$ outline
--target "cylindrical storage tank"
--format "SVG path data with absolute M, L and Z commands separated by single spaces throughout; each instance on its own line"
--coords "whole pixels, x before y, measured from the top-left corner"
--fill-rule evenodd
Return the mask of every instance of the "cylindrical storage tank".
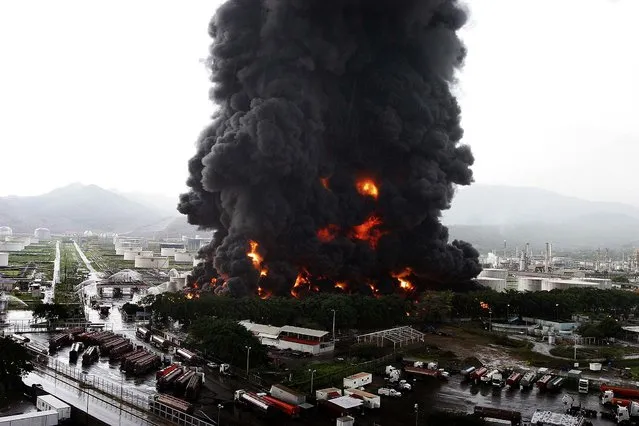
M 21 251 L 24 250 L 24 245 L 23 243 L 15 242 L 0 242 L 0 251 L 7 252 Z
M 168 269 L 169 265 L 169 259 L 166 257 L 156 257 L 140 256 L 136 256 L 134 260 L 135 261 L 134 266 L 136 268 L 161 269 Z
M 41 241 L 47 241 L 51 240 L 51 233 L 49 229 L 47 228 L 36 228 L 34 232 L 34 237 Z
M 533 277 L 519 276 L 518 279 L 518 291 L 523 292 L 528 291 L 533 292 L 542 291 L 542 284 L 543 278 L 537 277 Z
M 162 247 L 160 250 L 160 255 L 163 256 L 174 256 L 177 249 L 174 247 Z
M 192 253 L 182 252 L 175 252 L 174 256 L 175 262 L 187 263 L 191 263 L 193 260 L 194 255 Z
M 487 269 L 483 269 L 479 275 L 479 277 L 494 278 L 496 278 L 506 280 L 508 276 L 508 271 L 504 269 L 500 269 L 488 268 Z
M 8 265 L 8 257 L 9 257 L 8 253 L 4 252 L 0 252 L 0 267 L 7 267 Z
M 14 233 L 13 232 L 11 228 L 7 226 L 0 226 L 0 241 L 3 241 L 5 237 L 10 236 Z
M 490 288 L 495 291 L 500 292 L 504 292 L 506 289 L 506 281 L 505 279 L 486 277 L 477 277 L 476 280 L 480 285 Z

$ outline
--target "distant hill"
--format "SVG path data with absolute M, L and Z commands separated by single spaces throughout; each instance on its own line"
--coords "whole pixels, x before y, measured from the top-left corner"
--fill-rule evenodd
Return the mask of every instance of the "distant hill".
M 534 247 L 541 248 L 545 242 L 552 242 L 555 247 L 564 249 L 605 247 L 612 248 L 624 246 L 631 247 L 639 243 L 639 209 L 633 206 L 620 203 L 596 202 L 565 196 L 541 189 L 517 187 L 474 185 L 460 189 L 453 201 L 452 208 L 443 215 L 443 222 L 449 226 L 451 237 L 463 239 L 472 243 L 481 251 L 502 248 L 504 239 L 512 247 L 530 242 Z
M 175 216 L 179 214 L 177 211 L 178 195 L 172 196 L 154 193 L 128 192 L 121 192 L 117 190 L 113 190 L 111 191 L 122 196 L 132 201 L 153 209 L 167 216 Z
M 9 226 L 17 232 L 31 232 L 38 227 L 47 227 L 53 232 L 68 232 L 89 230 L 98 231 L 127 232 L 145 225 L 159 222 L 167 216 L 162 212 L 133 201 L 123 196 L 94 185 L 84 185 L 78 183 L 59 188 L 40 196 L 20 197 L 16 196 L 0 197 L 0 224 Z

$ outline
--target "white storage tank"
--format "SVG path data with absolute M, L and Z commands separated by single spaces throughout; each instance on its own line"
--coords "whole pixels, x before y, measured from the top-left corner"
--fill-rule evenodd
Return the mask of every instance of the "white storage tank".
M 38 239 L 40 241 L 47 241 L 51 240 L 51 233 L 49 229 L 47 228 L 36 228 L 34 232 L 34 237 Z
M 11 228 L 7 226 L 0 226 L 0 241 L 2 241 L 6 238 L 4 237 L 10 236 L 14 233 L 13 232 Z
M 186 252 L 181 252 L 175 251 L 174 256 L 175 262 L 182 263 L 189 263 L 193 262 L 194 258 L 194 254 Z
M 23 243 L 15 242 L 0 242 L 0 251 L 7 252 L 13 252 L 20 251 L 24 250 L 24 245 Z
M 495 291 L 500 292 L 504 292 L 506 289 L 506 279 L 497 278 L 489 277 L 485 277 L 477 276 L 476 281 L 482 286 L 490 288 Z
M 131 244 L 133 243 L 127 243 L 115 248 L 116 255 L 123 255 L 127 251 L 131 251 L 138 252 L 143 250 L 142 246 L 136 245 Z
M 506 280 L 507 280 L 508 275 L 508 271 L 505 269 L 490 268 L 486 268 L 481 271 L 478 277 L 495 278 Z
M 5 252 L 0 252 L 0 267 L 6 267 L 8 266 L 8 262 L 9 254 Z
M 153 252 L 151 251 L 144 251 L 146 250 L 137 251 L 126 249 L 125 249 L 123 253 L 123 260 L 125 260 L 134 261 L 136 256 L 149 257 L 153 257 Z
M 136 268 L 162 269 L 169 269 L 169 261 L 168 257 L 156 257 L 140 256 L 136 256 L 134 260 L 135 261 L 134 266 Z
M 174 256 L 176 252 L 177 248 L 173 247 L 162 247 L 160 250 L 160 255 L 163 256 Z
M 533 292 L 542 291 L 542 284 L 543 278 L 539 277 L 518 276 L 518 282 L 517 287 L 518 291 L 523 292 L 528 291 Z

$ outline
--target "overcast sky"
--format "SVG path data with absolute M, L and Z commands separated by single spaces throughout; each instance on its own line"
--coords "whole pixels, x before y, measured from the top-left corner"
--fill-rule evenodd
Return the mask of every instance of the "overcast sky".
M 186 163 L 194 152 L 194 141 L 214 110 L 208 99 L 209 81 L 200 60 L 206 57 L 209 43 L 207 24 L 219 1 L 114 0 L 108 1 L 22 0 L 0 2 L 0 147 L 0 194 L 34 195 L 76 181 L 129 191 L 164 193 L 171 196 L 185 190 Z M 639 57 L 636 53 L 636 42 L 639 38 L 639 0 L 471 0 L 471 20 L 463 32 L 469 51 L 459 88 L 466 142 L 472 147 L 476 157 L 475 176 L 477 183 L 536 186 L 589 199 L 639 202 L 639 195 L 635 195 L 635 163 L 639 153 L 637 127 L 633 122 L 639 96 Z

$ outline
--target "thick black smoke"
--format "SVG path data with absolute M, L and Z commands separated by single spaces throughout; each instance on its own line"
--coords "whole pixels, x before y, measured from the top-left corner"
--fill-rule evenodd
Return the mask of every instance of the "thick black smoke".
M 301 270 L 312 284 L 300 286 L 299 290 L 332 288 L 336 282 L 346 282 L 347 291 L 371 292 L 371 284 L 380 292 L 393 292 L 400 282 L 392 276 L 410 267 L 409 280 L 417 286 L 459 283 L 479 274 L 478 252 L 462 240 L 448 243 L 448 231 L 439 221 L 441 211 L 450 207 L 455 185 L 471 184 L 473 157 L 469 148 L 461 144 L 460 108 L 450 89 L 466 52 L 456 32 L 466 21 L 466 12 L 453 0 L 227 0 L 210 23 L 212 82 L 211 99 L 220 107 L 211 125 L 201 134 L 196 155 L 189 161 L 189 193 L 182 195 L 178 210 L 187 215 L 189 222 L 218 232 L 203 254 L 209 263 L 206 280 L 215 268 L 227 290 L 236 295 L 258 291 L 287 295 Z M 374 216 L 379 222 L 370 233 L 379 239 L 355 238 L 353 229 Z M 356 183 L 369 178 L 379 189 L 378 199 L 359 193 Z M 257 267 L 247 255 L 253 240 L 263 263 Z M 318 230 L 328 230 L 322 238 L 318 238 Z

